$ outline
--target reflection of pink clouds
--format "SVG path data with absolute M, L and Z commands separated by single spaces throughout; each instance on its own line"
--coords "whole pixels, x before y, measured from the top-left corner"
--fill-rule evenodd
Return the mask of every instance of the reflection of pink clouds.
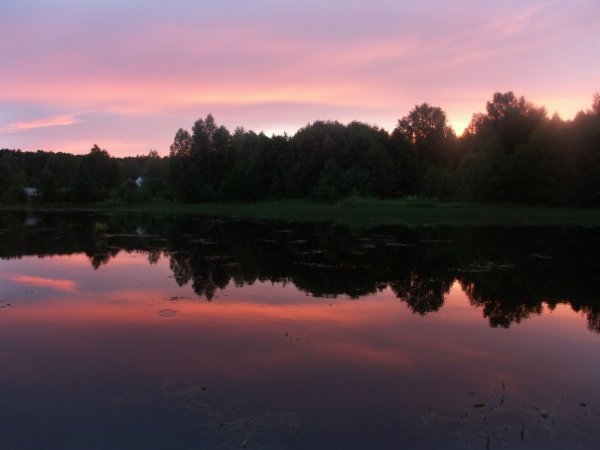
M 325 361 L 338 361 L 346 364 L 393 367 L 412 372 L 428 358 L 424 348 L 436 345 L 435 338 L 422 336 L 414 342 L 404 334 L 392 331 L 401 326 L 414 331 L 412 317 L 401 304 L 394 305 L 380 299 L 351 302 L 331 307 L 327 304 L 302 303 L 278 305 L 249 303 L 237 301 L 209 304 L 203 301 L 188 300 L 175 302 L 165 301 L 165 294 L 145 291 L 121 291 L 108 297 L 92 294 L 81 295 L 76 302 L 71 299 L 60 300 L 11 310 L 10 325 L 17 328 L 35 327 L 53 334 L 53 341 L 74 351 L 80 346 L 90 344 L 86 339 L 75 339 L 69 336 L 70 330 L 85 329 L 96 335 L 112 334 L 114 330 L 131 327 L 128 333 L 148 341 L 154 341 L 150 336 L 161 336 L 168 341 L 183 335 L 193 342 L 214 342 L 234 348 L 248 346 L 255 349 L 251 354 L 234 350 L 236 357 L 221 361 L 215 368 L 224 372 L 234 373 L 238 367 L 245 367 L 245 374 L 257 374 L 265 370 L 297 364 L 303 356 Z M 174 347 L 162 358 L 171 361 L 169 370 L 186 372 L 190 367 L 178 366 L 177 362 L 189 360 L 190 347 Z M 156 365 L 155 348 L 148 347 L 137 351 L 136 359 L 152 366 Z M 212 347 L 193 345 L 196 360 L 211 360 Z M 441 345 L 448 348 L 447 354 L 460 355 L 464 348 Z M 173 317 L 165 317 L 159 313 L 166 309 L 176 311 Z M 289 286 L 288 291 L 298 292 Z M 59 334 L 67 333 L 61 340 Z M 197 358 L 203 353 L 206 358 Z M 305 301 L 301 294 L 300 301 Z
M 459 283 L 454 283 L 440 312 L 423 317 L 411 313 L 390 288 L 357 300 L 312 298 L 289 285 L 261 282 L 237 288 L 229 287 L 211 303 L 194 296 L 189 287 L 177 289 L 172 282 L 152 287 L 150 281 L 168 275 L 167 260 L 150 267 L 141 254 L 121 252 L 102 271 L 93 271 L 85 255 L 0 261 L 0 267 L 20 264 L 37 274 L 52 267 L 58 280 L 78 267 L 82 273 L 76 278 L 86 290 L 39 301 L 18 302 L 0 312 L 0 338 L 11 345 L 0 345 L 0 360 L 7 362 L 0 373 L 0 383 L 14 393 L 27 393 L 34 408 L 61 405 L 59 420 L 84 411 L 110 409 L 110 422 L 155 413 L 160 425 L 189 418 L 203 426 L 198 410 L 181 411 L 192 395 L 218 410 L 246 414 L 258 411 L 294 412 L 300 418 L 303 431 L 325 427 L 334 438 L 348 432 L 351 426 L 365 426 L 365 417 L 384 424 L 380 436 L 402 426 L 414 427 L 413 416 L 420 425 L 422 417 L 444 418 L 472 411 L 473 403 L 483 401 L 494 407 L 506 388 L 507 403 L 526 406 L 545 405 L 561 395 L 577 401 L 595 402 L 598 396 L 594 383 L 598 371 L 588 363 L 598 355 L 597 339 L 586 330 L 581 317 L 559 304 L 560 315 L 546 314 L 526 321 L 509 331 L 490 329 L 478 308 L 471 307 Z M 125 287 L 114 287 L 113 273 L 123 273 L 131 279 Z M 111 285 L 109 294 L 92 288 L 92 279 L 98 286 Z M 166 298 L 176 293 L 187 298 L 172 302 Z M 555 351 L 557 344 L 567 348 L 567 352 Z M 568 324 L 557 333 L 556 323 Z
M 50 258 L 27 258 L 9 263 L 19 272 L 11 276 L 22 283 L 64 281 L 65 274 L 76 274 L 82 289 L 36 301 L 18 303 L 0 313 L 1 336 L 32 350 L 27 358 L 19 357 L 22 347 L 4 348 L 0 357 L 14 362 L 2 374 L 3 379 L 15 383 L 44 383 L 30 374 L 49 373 L 48 379 L 62 376 L 65 367 L 49 363 L 66 355 L 74 362 L 70 367 L 74 379 L 83 379 L 91 366 L 98 377 L 130 376 L 159 381 L 166 379 L 206 379 L 244 383 L 260 383 L 281 377 L 302 385 L 308 366 L 313 377 L 351 372 L 374 374 L 394 386 L 395 377 L 407 381 L 407 396 L 411 384 L 430 378 L 466 385 L 468 390 L 505 381 L 513 393 L 535 391 L 535 376 L 547 370 L 536 355 L 541 351 L 535 341 L 538 335 L 550 348 L 556 339 L 570 342 L 587 333 L 583 318 L 566 307 L 557 307 L 558 314 L 545 314 L 531 318 L 510 330 L 491 330 L 478 308 L 471 307 L 459 283 L 454 283 L 440 312 L 423 317 L 411 313 L 390 288 L 355 301 L 344 298 L 323 300 L 307 296 L 292 286 L 259 282 L 241 287 L 229 286 L 211 303 L 195 296 L 189 285 L 179 288 L 169 278 L 168 261 L 164 258 L 155 266 L 148 266 L 144 253 L 122 251 L 99 271 L 94 271 L 84 254 Z M 560 325 L 560 337 L 554 336 L 554 323 Z M 175 294 L 184 299 L 168 301 Z M 430 389 L 444 391 L 444 384 Z M 552 355 L 543 355 L 544 362 L 550 360 Z M 22 272 L 36 273 L 30 277 Z
M 56 279 L 20 274 L 12 274 L 3 274 L 1 277 L 11 282 L 31 287 L 47 288 L 59 291 L 74 292 L 77 286 L 75 281 L 66 279 Z
M 388 332 L 397 329 L 408 330 L 423 327 L 425 318 L 409 312 L 403 302 L 398 301 L 389 288 L 378 294 L 355 301 L 340 299 L 324 303 L 298 292 L 294 287 L 259 283 L 242 288 L 227 288 L 230 297 L 210 303 L 192 296 L 173 302 L 169 301 L 169 288 L 113 291 L 109 293 L 89 292 L 74 295 L 81 301 L 74 302 L 72 298 L 58 299 L 13 310 L 10 320 L 44 322 L 50 319 L 55 324 L 90 321 L 112 327 L 127 324 L 170 327 L 191 326 L 206 329 L 226 327 L 243 333 L 262 333 L 275 327 L 281 335 L 288 330 L 291 341 L 301 335 L 303 340 L 320 335 L 320 343 L 331 339 L 331 350 L 337 353 L 370 355 L 369 358 L 381 362 L 394 353 L 391 349 L 405 346 L 408 338 L 404 333 Z M 446 297 L 446 303 L 440 312 L 426 317 L 429 326 L 448 328 L 459 326 L 486 330 L 490 328 L 478 309 L 471 306 L 459 284 L 455 283 Z M 573 333 L 586 333 L 582 318 L 567 305 L 559 305 L 552 313 L 545 308 L 545 314 L 530 319 L 519 327 L 544 327 L 543 322 L 558 320 Z M 10 277 L 11 281 L 42 286 L 57 286 L 66 291 L 75 287 L 71 280 L 54 280 L 33 276 L 15 275 Z M 463 348 L 451 342 L 435 344 L 445 348 L 449 352 L 471 358 L 486 358 L 491 356 L 479 350 Z M 370 352 L 354 331 L 371 329 L 370 336 L 385 336 L 384 340 L 378 339 L 378 352 Z M 159 312 L 165 309 L 177 310 L 176 323 L 166 322 Z M 271 298 L 264 298 L 271 289 L 273 298 L 281 298 L 283 302 L 277 303 Z M 249 291 L 251 300 L 245 301 L 242 295 Z M 136 257 L 123 265 L 133 264 Z M 254 290 L 258 296 L 251 295 Z

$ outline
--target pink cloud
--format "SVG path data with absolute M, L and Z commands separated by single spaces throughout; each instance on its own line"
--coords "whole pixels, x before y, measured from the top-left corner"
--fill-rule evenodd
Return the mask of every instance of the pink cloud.
M 64 114 L 62 115 L 57 115 L 38 119 L 9 123 L 0 128 L 0 132 L 5 133 L 16 133 L 39 128 L 62 126 L 66 126 L 81 123 L 81 120 L 77 118 L 74 114 Z

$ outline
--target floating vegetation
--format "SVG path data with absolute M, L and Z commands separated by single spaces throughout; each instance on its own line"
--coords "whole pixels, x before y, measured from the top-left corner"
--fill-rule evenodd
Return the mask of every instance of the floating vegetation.
M 256 242 L 260 242 L 269 244 L 273 244 L 277 242 L 277 241 L 273 239 L 269 239 L 266 238 L 262 239 L 255 239 Z
M 512 269 L 516 266 L 514 264 L 504 263 L 499 263 L 492 261 L 479 261 L 471 263 L 464 268 L 458 268 L 457 271 L 463 273 L 470 273 L 489 272 L 493 270 L 507 270 Z
M 296 255 L 301 256 L 319 255 L 324 253 L 324 251 L 322 250 L 311 250 L 307 251 L 297 252 Z
M 202 424 L 203 428 L 210 430 L 216 426 L 222 436 L 221 442 L 215 448 L 244 448 L 252 445 L 259 446 L 279 440 L 283 437 L 294 438 L 296 432 L 301 424 L 294 413 L 274 413 L 270 411 L 266 411 L 253 414 L 239 414 L 232 411 L 221 410 L 209 402 L 205 396 L 206 387 L 198 386 L 193 386 L 186 389 L 170 391 L 179 404 L 172 412 L 172 414 L 187 414 L 203 416 L 204 420 Z
M 198 244 L 207 245 L 215 245 L 219 244 L 215 241 L 210 239 L 202 238 L 197 238 L 193 239 L 189 239 L 189 242 Z
M 10 303 L 6 303 L 1 300 L 0 301 L 0 309 L 11 307 L 12 307 L 12 304 Z
M 198 384 L 189 386 L 177 387 L 166 386 L 158 387 L 144 386 L 134 391 L 125 392 L 112 402 L 118 403 L 119 408 L 144 406 L 148 404 L 162 405 L 164 422 L 188 422 L 197 434 L 198 444 L 197 448 L 222 449 L 257 448 L 270 448 L 285 449 L 289 443 L 294 441 L 301 423 L 295 413 L 289 412 L 258 411 L 244 412 L 229 409 L 218 405 L 213 388 L 209 390 L 207 384 Z
M 532 253 L 528 255 L 529 257 L 542 260 L 554 260 L 555 258 L 551 256 L 543 254 L 536 253 Z
M 465 399 L 458 399 L 456 407 L 437 408 L 432 407 L 420 413 L 416 419 L 417 423 L 407 420 L 408 424 L 448 443 L 447 448 L 486 448 L 486 449 L 522 447 L 521 441 L 526 441 L 527 448 L 555 448 L 556 440 L 560 435 L 560 442 L 580 442 L 585 446 L 576 448 L 593 448 L 593 433 L 600 425 L 600 416 L 594 414 L 586 402 L 574 401 L 562 396 L 542 404 L 534 404 L 507 391 L 503 381 L 501 388 L 484 395 L 473 392 Z M 478 401 L 472 402 L 474 396 Z
M 96 221 L 93 226 L 93 232 L 96 233 L 106 233 L 106 232 L 108 229 L 108 224 L 104 222 Z
M 312 267 L 326 269 L 346 269 L 350 270 L 367 269 L 370 267 L 366 265 L 342 264 L 343 263 L 333 264 L 321 263 L 305 261 L 297 261 L 295 265 Z
M 226 263 L 221 263 L 220 265 L 224 267 L 238 267 L 242 265 L 238 262 L 228 262 Z
M 216 261 L 229 260 L 231 257 L 228 255 L 204 255 L 203 258 L 204 260 L 209 261 Z
M 385 245 L 389 247 L 413 247 L 413 245 L 405 243 L 400 242 L 388 241 L 389 242 L 385 242 Z
M 312 340 L 307 338 L 295 337 L 291 336 L 289 332 L 288 331 L 284 331 L 284 335 L 283 333 L 284 338 L 290 342 L 303 343 L 309 344 L 312 343 Z

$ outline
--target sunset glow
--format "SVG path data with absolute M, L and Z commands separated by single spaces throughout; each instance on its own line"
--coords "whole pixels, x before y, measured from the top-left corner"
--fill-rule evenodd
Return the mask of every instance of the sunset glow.
M 460 133 L 475 112 L 481 111 L 494 92 L 512 90 L 566 119 L 589 107 L 600 78 L 598 27 L 600 6 L 596 0 L 483 2 L 471 0 L 450 3 L 433 0 L 421 2 L 362 1 L 306 2 L 291 5 L 263 0 L 251 4 L 234 0 L 222 2 L 155 2 L 151 4 L 100 2 L 80 4 L 65 0 L 51 2 L 2 4 L 3 34 L 0 46 L 0 123 L 0 147 L 86 153 L 95 142 L 115 156 L 146 153 L 152 148 L 165 155 L 178 127 L 190 128 L 194 121 L 210 112 L 232 131 L 237 125 L 257 131 L 292 132 L 316 119 L 359 120 L 390 130 L 416 104 L 426 102 L 443 107 L 454 130 Z

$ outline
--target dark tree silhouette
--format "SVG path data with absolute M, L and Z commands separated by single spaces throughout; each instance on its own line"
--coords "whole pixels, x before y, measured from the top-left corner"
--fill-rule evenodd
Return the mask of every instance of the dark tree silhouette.
M 115 158 L 95 144 L 87 155 L 9 150 L 0 150 L 0 201 L 4 203 L 29 202 L 89 202 L 93 201 L 136 202 L 152 200 L 192 202 L 205 201 L 255 201 L 296 197 L 332 203 L 353 195 L 383 198 L 410 196 L 430 197 L 447 200 L 576 206 L 600 206 L 600 95 L 595 93 L 590 109 L 581 112 L 570 122 L 556 116 L 548 118 L 544 109 L 511 92 L 496 92 L 485 106 L 485 112 L 476 114 L 461 137 L 456 137 L 442 108 L 425 103 L 416 106 L 400 120 L 391 134 L 375 126 L 359 122 L 316 121 L 301 128 L 292 136 L 268 136 L 239 128 L 232 134 L 210 114 L 194 122 L 191 133 L 182 128 L 177 131 L 167 157 L 161 158 L 155 151 L 143 156 Z M 141 185 L 133 183 L 141 177 Z

